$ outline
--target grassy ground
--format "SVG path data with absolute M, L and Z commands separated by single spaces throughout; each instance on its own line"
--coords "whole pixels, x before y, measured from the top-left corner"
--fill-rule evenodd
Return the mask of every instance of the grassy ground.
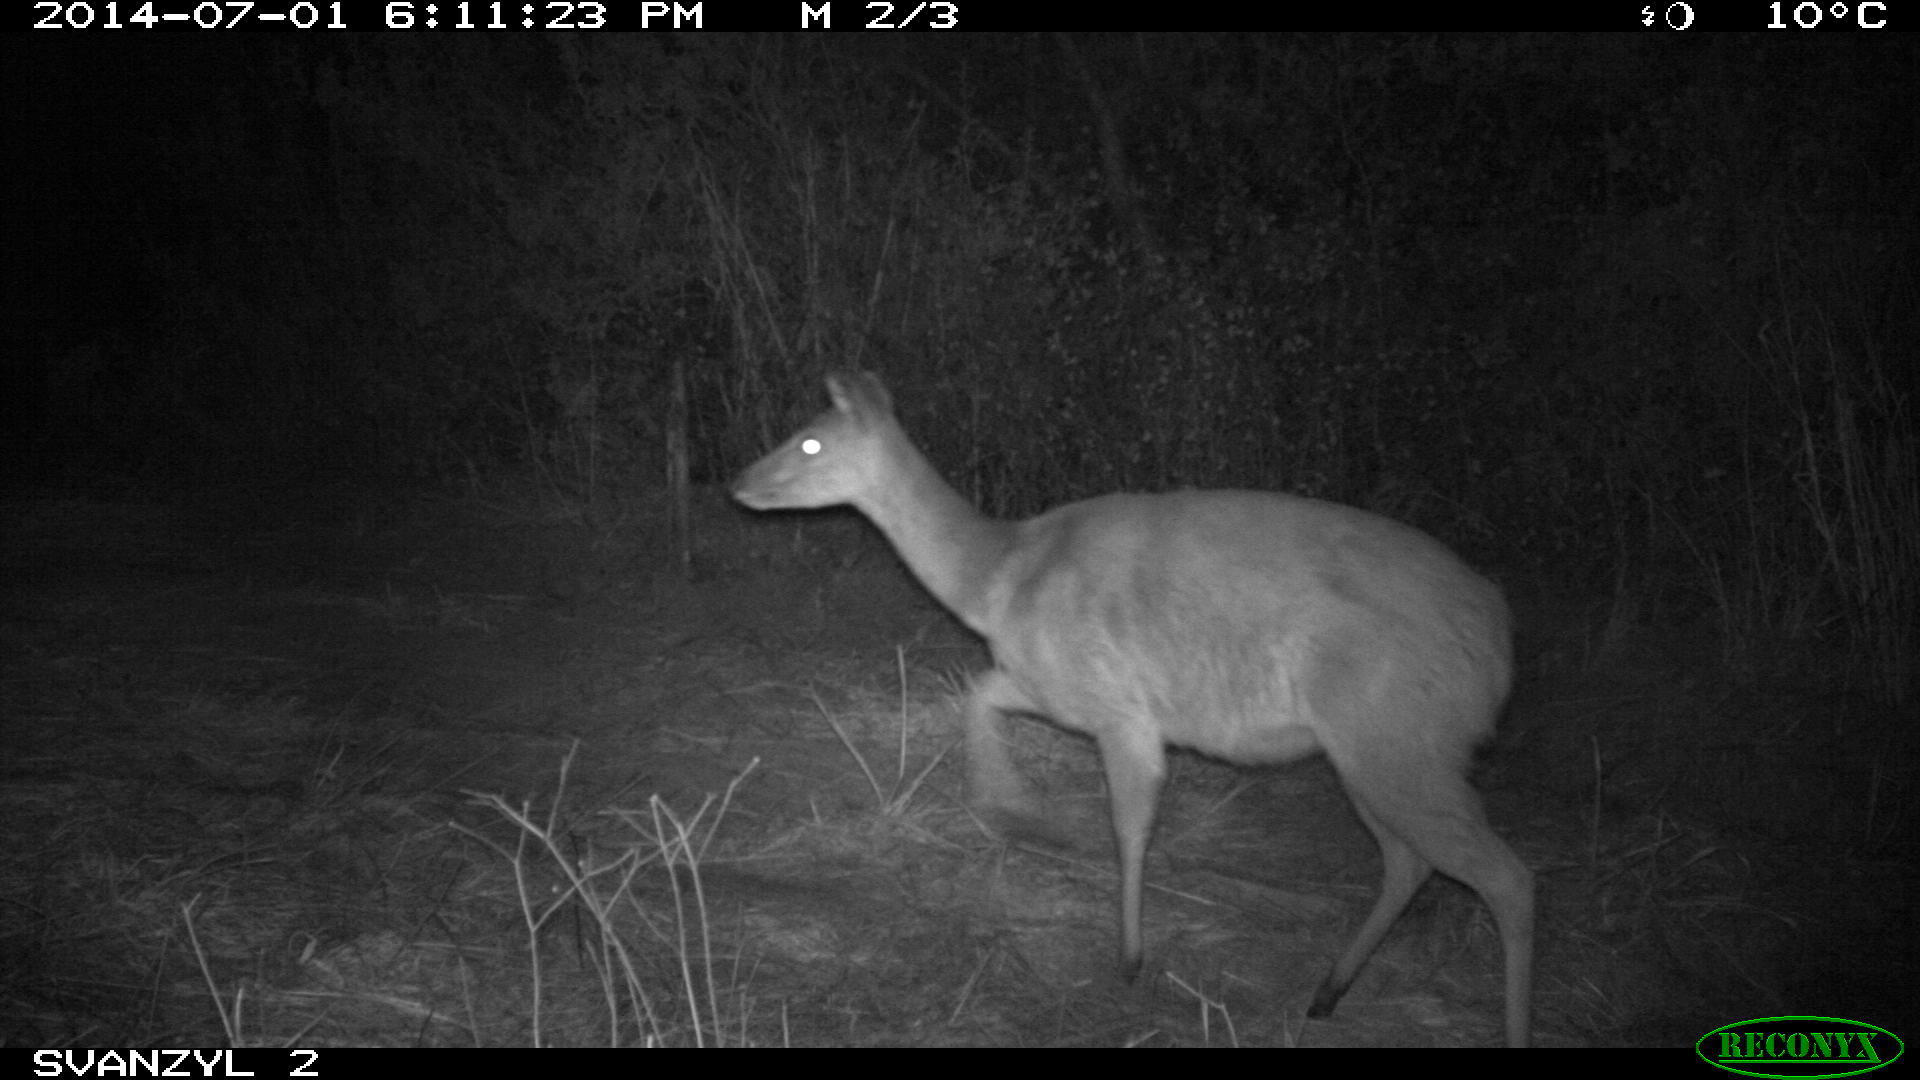
M 44 500 L 10 504 L 0 564 L 0 818 L 0 1045 L 1492 1045 L 1500 1041 L 1499 941 L 1479 900 L 1451 880 L 1430 883 L 1331 1019 L 1305 1021 L 1306 1000 L 1373 898 L 1378 857 L 1323 763 L 1253 773 L 1179 756 L 1148 865 L 1149 977 L 1129 987 L 1114 975 L 1116 883 L 1100 775 L 1092 746 L 1036 723 L 1022 729 L 1023 761 L 1060 810 L 1070 848 L 1004 846 L 962 804 L 955 693 L 986 653 L 909 582 L 877 541 L 851 520 L 750 519 L 716 501 L 701 511 L 702 554 L 687 573 L 631 522 L 594 528 L 483 504 L 347 495 L 302 497 L 295 512 L 234 498 L 168 505 Z M 1917 964 L 1905 872 L 1912 789 L 1910 729 L 1849 699 L 1775 686 L 1732 690 L 1712 673 L 1713 646 L 1687 627 L 1650 628 L 1611 598 L 1576 603 L 1520 586 L 1522 689 L 1480 776 L 1494 822 L 1541 877 L 1535 1040 L 1546 1045 L 1685 1045 L 1715 1025 L 1760 1014 L 1812 1013 L 1907 1025 Z

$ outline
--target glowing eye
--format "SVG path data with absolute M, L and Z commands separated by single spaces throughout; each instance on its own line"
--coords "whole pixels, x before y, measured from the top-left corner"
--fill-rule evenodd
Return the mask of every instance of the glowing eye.
M 824 449 L 819 440 L 811 438 L 801 441 L 800 448 L 803 453 L 810 456 L 819 454 Z

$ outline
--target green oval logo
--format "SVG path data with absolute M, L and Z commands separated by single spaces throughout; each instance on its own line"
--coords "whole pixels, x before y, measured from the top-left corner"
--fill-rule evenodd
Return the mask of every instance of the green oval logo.
M 1896 1035 L 1874 1025 L 1841 1018 L 1813 1016 L 1781 1016 L 1752 1019 L 1724 1025 L 1703 1035 L 1696 1043 L 1696 1053 L 1709 1064 L 1740 1075 L 1785 1080 L 1818 1080 L 1859 1075 L 1893 1063 L 1904 1053 L 1904 1045 Z

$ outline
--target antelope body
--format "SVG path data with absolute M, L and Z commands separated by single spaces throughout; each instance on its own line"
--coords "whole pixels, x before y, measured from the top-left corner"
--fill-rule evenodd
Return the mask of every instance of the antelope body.
M 1000 725 L 1009 712 L 1041 715 L 1096 740 L 1107 777 L 1121 870 L 1121 964 L 1130 978 L 1141 968 L 1142 866 L 1171 744 L 1247 766 L 1285 762 L 1319 751 L 1328 755 L 1383 856 L 1383 885 L 1375 906 L 1314 997 L 1308 1015 L 1327 1015 L 1421 884 L 1436 868 L 1475 889 L 1492 910 L 1506 954 L 1506 1040 L 1517 1047 L 1528 1041 L 1533 929 L 1533 875 L 1490 827 L 1465 775 L 1474 746 L 1490 734 L 1511 686 L 1509 615 L 1500 591 L 1424 532 L 1352 507 L 1280 494 L 1239 490 L 1108 496 L 1072 503 L 1019 523 L 987 519 L 943 480 L 906 436 L 878 379 L 865 373 L 827 378 L 833 407 L 741 475 L 734 496 L 755 510 L 853 505 L 874 522 L 929 591 L 991 646 L 995 667 L 975 680 L 965 714 L 971 798 L 989 819 L 1014 832 L 1041 812 L 1010 762 Z

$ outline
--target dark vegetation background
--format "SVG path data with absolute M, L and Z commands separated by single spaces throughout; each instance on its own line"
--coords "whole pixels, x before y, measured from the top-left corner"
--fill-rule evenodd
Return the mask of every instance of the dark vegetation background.
M 31 37 L 4 42 L 12 195 L 7 199 L 4 448 L 11 492 L 162 500 L 236 489 L 273 501 L 439 492 L 560 517 L 609 552 L 646 552 L 649 573 L 705 581 L 738 571 L 749 557 L 716 487 L 821 406 L 821 372 L 868 367 L 888 381 L 909 429 L 958 487 L 994 514 L 1016 516 L 1105 491 L 1248 486 L 1336 498 L 1413 522 L 1455 545 L 1515 595 L 1528 678 L 1622 672 L 1689 700 L 1684 721 L 1650 708 L 1616 731 L 1604 761 L 1635 778 L 1608 788 L 1590 727 L 1538 733 L 1534 759 L 1626 799 L 1672 820 L 1725 826 L 1740 842 L 1691 833 L 1688 859 L 1734 847 L 1781 856 L 1771 870 L 1902 865 L 1913 849 L 1912 702 L 1920 543 L 1913 421 L 1920 61 L 1906 36 L 1664 35 L 1616 36 L 637 36 Z M 1845 981 L 1850 937 L 1782 917 L 1826 960 L 1771 953 L 1747 976 L 1789 1012 Z M 1911 917 L 1911 897 L 1878 875 L 1853 922 Z

